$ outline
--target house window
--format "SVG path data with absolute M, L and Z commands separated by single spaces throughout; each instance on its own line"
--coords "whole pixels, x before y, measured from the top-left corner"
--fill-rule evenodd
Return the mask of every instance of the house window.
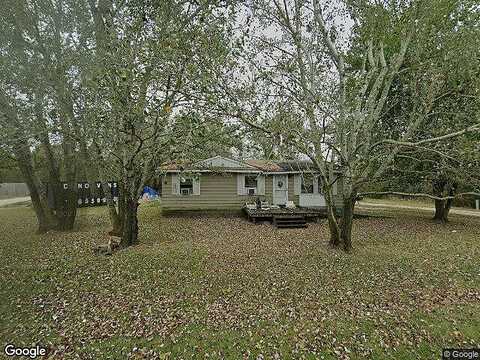
M 246 175 L 245 178 L 245 182 L 246 194 L 249 195 L 255 195 L 257 192 L 257 176 L 255 175 Z
M 305 193 L 312 194 L 314 191 L 314 179 L 312 175 L 304 175 L 306 174 L 302 175 L 301 192 L 301 193 Z
M 186 178 L 182 177 L 180 180 L 180 194 L 183 195 L 189 195 L 193 194 L 193 179 L 191 178 Z

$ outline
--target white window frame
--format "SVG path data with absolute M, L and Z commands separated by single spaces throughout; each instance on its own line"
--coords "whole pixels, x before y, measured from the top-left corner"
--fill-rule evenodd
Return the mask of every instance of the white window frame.
M 264 174 L 252 173 L 243 173 L 241 174 L 237 174 L 237 195 L 243 196 L 247 195 L 248 196 L 265 196 L 265 180 L 266 178 Z M 256 178 L 256 187 L 246 187 L 246 176 L 252 176 Z M 248 189 L 254 189 L 254 195 L 248 194 Z
M 193 195 L 194 182 L 194 178 L 190 176 L 184 176 L 180 175 L 179 180 L 180 181 L 179 186 L 179 194 L 183 196 L 189 196 Z M 191 182 L 191 187 L 185 188 L 187 187 L 182 188 L 182 184 L 183 184 L 188 181 L 189 179 Z M 182 191 L 186 189 L 188 189 L 188 193 L 184 193 L 184 191 Z
M 312 194 L 316 193 L 315 184 L 318 188 L 318 183 L 316 180 L 316 176 L 315 176 L 312 174 L 302 174 L 301 178 L 300 193 L 301 194 Z M 311 186 L 311 192 L 308 192 L 304 191 L 305 183 L 304 181 L 307 176 L 312 181 Z
M 253 174 L 253 175 L 246 174 L 245 176 L 244 174 L 244 186 L 245 190 L 244 190 L 246 195 L 253 196 L 257 195 L 258 191 L 258 181 L 259 183 L 258 175 Z M 250 177 L 255 179 L 255 186 L 247 186 L 247 177 Z M 252 194 L 250 194 L 250 192 L 252 189 L 254 193 Z
M 182 196 L 200 195 L 200 176 L 192 175 L 176 174 L 172 174 L 171 178 L 172 180 L 172 193 L 173 195 Z M 181 183 L 182 185 L 182 179 L 191 179 L 192 181 L 192 187 L 188 194 L 184 193 L 182 193 L 183 188 L 182 190 Z

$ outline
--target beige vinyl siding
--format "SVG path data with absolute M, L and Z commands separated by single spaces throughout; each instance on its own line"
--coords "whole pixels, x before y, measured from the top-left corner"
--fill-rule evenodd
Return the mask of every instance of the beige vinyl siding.
M 257 196 L 251 197 L 247 195 L 237 195 L 237 173 L 228 173 L 223 175 L 215 174 L 204 174 L 200 175 L 200 195 L 172 195 L 172 174 L 168 174 L 164 177 L 162 187 L 162 208 L 167 211 L 174 210 L 208 210 L 241 209 L 245 202 L 254 202 Z M 265 199 L 270 205 L 273 201 L 273 175 L 265 175 L 265 196 L 259 196 L 262 200 Z M 294 194 L 294 174 L 288 174 L 288 200 L 293 201 L 297 206 L 299 203 L 299 196 Z M 338 207 L 342 207 L 342 197 L 341 199 L 342 184 L 340 180 L 337 187 L 338 191 L 335 200 Z
M 248 201 L 251 197 L 247 195 L 237 195 L 237 177 L 236 173 L 228 173 L 224 175 L 212 174 L 205 174 L 200 175 L 200 195 L 172 195 L 172 178 L 171 174 L 167 174 L 162 185 L 162 209 L 169 210 L 192 210 L 213 209 L 217 210 L 230 209 L 241 209 L 244 203 Z

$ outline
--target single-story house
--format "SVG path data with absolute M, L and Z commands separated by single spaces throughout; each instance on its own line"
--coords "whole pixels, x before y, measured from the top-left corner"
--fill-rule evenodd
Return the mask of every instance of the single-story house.
M 280 205 L 286 205 L 288 201 L 293 201 L 297 206 L 321 208 L 325 206 L 325 199 L 322 193 L 318 178 L 312 168 L 312 163 L 307 161 L 235 160 L 219 156 L 211 158 L 190 165 L 173 163 L 162 166 L 163 173 L 161 198 L 163 210 L 168 211 L 191 210 L 240 210 L 245 203 L 252 203 L 258 198 L 271 204 Z M 333 190 L 337 205 L 341 206 L 341 192 L 342 186 L 340 176 L 335 183 Z

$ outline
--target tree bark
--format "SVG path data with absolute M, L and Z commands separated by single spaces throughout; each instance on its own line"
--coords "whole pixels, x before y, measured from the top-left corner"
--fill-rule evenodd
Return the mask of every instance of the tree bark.
M 123 233 L 123 226 L 125 214 L 125 210 L 123 188 L 119 182 L 118 185 L 119 193 L 116 207 L 111 193 L 111 189 L 105 180 L 102 184 L 104 192 L 107 202 L 108 211 L 112 227 L 112 229 L 109 233 L 112 235 L 119 236 L 121 237 Z
M 62 198 L 62 206 L 60 210 L 57 210 L 57 217 L 59 217 L 59 229 L 65 231 L 72 230 L 74 227 L 76 215 L 77 207 L 77 195 L 76 191 L 71 189 L 73 183 L 69 182 L 68 185 L 69 188 L 66 190 Z
M 453 204 L 453 200 L 451 199 L 447 199 L 449 200 L 435 200 L 435 214 L 433 219 L 441 223 L 446 223 L 450 220 L 448 220 L 449 213 Z M 453 196 L 453 192 L 449 195 Z
M 438 222 L 444 224 L 448 222 L 448 216 L 451 208 L 453 204 L 453 199 L 441 200 L 435 199 L 435 213 L 433 219 Z M 447 191 L 449 196 L 455 196 L 455 184 L 451 184 L 445 179 L 437 179 L 433 181 L 433 190 L 435 195 L 442 198 Z
M 445 213 L 445 205 L 446 201 L 444 200 L 435 200 L 435 209 L 434 220 L 442 223 L 446 222 Z
M 343 245 L 343 247 L 346 252 L 350 252 L 352 249 L 352 228 L 353 224 L 354 208 L 356 200 L 356 194 L 351 195 L 343 199 L 343 214 L 341 222 L 341 238 Z
M 75 117 L 74 106 L 72 98 L 72 90 L 67 80 L 65 72 L 63 68 L 57 68 L 54 75 L 55 89 L 58 99 L 60 120 L 59 127 L 60 133 L 62 137 L 63 165 L 65 180 L 68 185 L 68 189 L 62 193 L 62 203 L 59 220 L 61 221 L 60 226 L 61 230 L 72 230 L 74 226 L 77 210 L 77 169 L 76 142 L 72 137 L 77 126 L 77 120 Z
M 39 188 L 39 182 L 34 172 L 32 165 L 31 153 L 27 146 L 22 144 L 15 144 L 14 149 L 13 149 L 18 166 L 23 176 L 25 182 L 29 190 L 32 203 L 37 218 L 38 226 L 37 233 L 44 233 L 50 230 L 55 229 L 57 225 L 53 218 L 52 214 L 49 214 L 49 210 L 42 198 L 41 192 Z
M 125 194 L 125 215 L 123 225 L 123 233 L 121 243 L 121 247 L 127 247 L 138 243 L 138 219 L 137 215 L 138 205 L 138 201 L 135 195 L 129 194 Z
M 338 222 L 336 216 L 336 207 L 327 205 L 327 217 L 329 226 L 330 238 L 329 242 L 330 246 L 334 247 L 334 248 L 339 246 L 341 242 L 340 241 L 340 234 Z
M 60 207 L 56 209 L 56 213 L 59 223 L 59 230 L 66 231 L 72 230 L 74 227 L 77 209 L 77 191 L 76 176 L 75 159 L 73 151 L 73 144 L 72 144 L 64 138 L 63 146 L 65 165 L 64 163 L 65 171 L 66 183 L 68 187 L 67 189 L 61 189 L 61 203 Z
M 111 235 L 120 236 L 122 235 L 123 229 L 123 223 L 122 219 L 117 212 L 115 205 L 112 200 L 107 200 L 107 203 L 109 215 L 111 221 L 112 229 L 110 232 Z
M 123 227 L 125 216 L 126 211 L 125 192 L 125 187 L 120 181 L 118 184 L 119 193 L 118 195 L 117 210 L 117 211 L 119 223 L 119 228 L 122 232 L 123 231 Z
M 329 190 L 325 189 L 324 191 L 327 208 L 327 217 L 329 228 L 330 236 L 329 245 L 335 248 L 339 246 L 341 242 L 340 239 L 340 230 L 337 219 L 336 212 L 335 200 L 331 195 Z

